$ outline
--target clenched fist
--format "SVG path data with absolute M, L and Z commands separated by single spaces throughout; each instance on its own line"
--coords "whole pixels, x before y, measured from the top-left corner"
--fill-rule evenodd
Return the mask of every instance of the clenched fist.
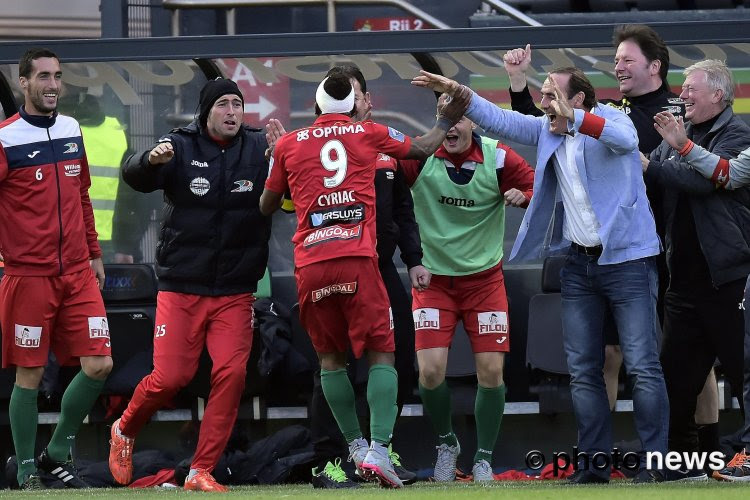
M 159 165 L 164 164 L 170 161 L 174 156 L 174 151 L 171 142 L 163 142 L 154 147 L 149 153 L 148 157 L 148 161 L 150 165 Z

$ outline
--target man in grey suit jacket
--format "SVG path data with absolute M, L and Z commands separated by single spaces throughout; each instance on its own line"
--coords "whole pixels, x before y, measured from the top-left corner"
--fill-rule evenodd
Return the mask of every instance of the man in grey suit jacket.
M 603 322 L 607 303 L 614 314 L 627 371 L 634 379 L 633 399 L 636 425 L 644 450 L 667 453 L 668 402 L 658 352 L 656 300 L 657 278 L 654 257 L 661 249 L 645 190 L 639 157 L 637 133 L 630 119 L 620 111 L 597 103 L 594 89 L 582 71 L 576 68 L 561 68 L 552 71 L 541 89 L 544 116 L 534 117 L 502 109 L 474 93 L 466 115 L 486 130 L 516 142 L 538 146 L 534 192 L 510 257 L 510 261 L 537 259 L 553 253 L 567 252 L 566 262 L 561 273 L 563 334 L 579 436 L 579 448 L 591 458 L 597 453 L 610 454 L 612 443 L 610 413 L 602 371 L 604 358 Z M 571 482 L 576 484 L 608 482 L 610 468 L 601 466 L 602 458 L 594 461 L 581 458 Z M 444 77 L 423 72 L 412 83 L 452 94 L 463 86 Z M 643 470 L 634 479 L 639 482 L 661 481 L 665 477 L 657 470 Z

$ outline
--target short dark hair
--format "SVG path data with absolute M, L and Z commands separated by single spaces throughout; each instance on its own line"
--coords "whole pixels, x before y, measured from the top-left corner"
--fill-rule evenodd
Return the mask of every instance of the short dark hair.
M 625 24 L 615 28 L 613 35 L 613 45 L 617 48 L 622 41 L 631 40 L 637 44 L 642 52 L 649 62 L 659 60 L 661 64 L 659 74 L 662 80 L 662 88 L 669 89 L 667 79 L 670 62 L 668 49 L 663 39 L 655 30 L 648 26 L 639 24 Z
M 19 61 L 19 77 L 29 78 L 33 69 L 33 61 L 40 58 L 54 58 L 59 61 L 58 56 L 51 50 L 44 48 L 35 47 L 27 50 L 21 57 Z
M 597 102 L 594 88 L 584 72 L 578 68 L 574 67 L 561 67 L 550 70 L 550 74 L 566 74 L 570 75 L 567 92 L 568 92 L 568 99 L 579 92 L 583 92 L 584 94 L 583 106 L 588 109 L 594 108 L 597 104 Z
M 359 67 L 353 64 L 345 64 L 341 65 L 338 65 L 331 68 L 326 75 L 326 77 L 336 74 L 342 74 L 349 79 L 354 79 L 358 82 L 363 93 L 367 92 L 367 86 L 366 81 Z
M 342 100 L 346 98 L 352 91 L 352 86 L 348 76 L 336 72 L 326 77 L 327 79 L 323 87 L 326 93 L 335 99 Z M 318 115 L 323 114 L 316 101 L 315 108 L 315 114 Z M 349 113 L 350 116 L 353 116 L 357 105 L 354 105 Z

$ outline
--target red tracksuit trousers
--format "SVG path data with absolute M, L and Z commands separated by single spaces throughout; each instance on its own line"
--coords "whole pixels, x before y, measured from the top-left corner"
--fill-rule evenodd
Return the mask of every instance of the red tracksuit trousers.
M 169 402 L 179 390 L 188 384 L 196 372 L 202 350 L 206 346 L 213 362 L 211 377 L 211 389 L 200 430 L 199 437 L 191 468 L 213 470 L 225 448 L 237 416 L 239 402 L 244 386 L 247 362 L 251 350 L 254 297 L 250 293 L 216 297 L 167 292 L 158 292 L 154 342 L 153 371 L 140 382 L 120 422 L 120 430 L 125 435 L 134 438 L 155 412 Z

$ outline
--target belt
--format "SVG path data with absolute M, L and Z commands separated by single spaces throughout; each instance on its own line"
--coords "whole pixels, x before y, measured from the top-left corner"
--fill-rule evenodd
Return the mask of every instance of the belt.
M 572 242 L 571 247 L 575 252 L 589 256 L 601 256 L 603 248 L 602 245 L 599 245 L 591 247 L 582 246 Z

